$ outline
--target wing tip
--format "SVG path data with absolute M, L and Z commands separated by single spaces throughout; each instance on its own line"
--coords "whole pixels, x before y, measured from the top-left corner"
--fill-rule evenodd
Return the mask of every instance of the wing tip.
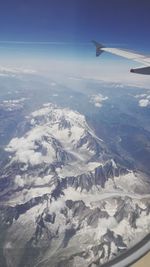
M 92 40 L 91 42 L 95 45 L 96 49 L 96 57 L 98 57 L 101 53 L 105 52 L 101 49 L 105 47 L 105 46 L 100 43 L 96 42 L 98 41 Z

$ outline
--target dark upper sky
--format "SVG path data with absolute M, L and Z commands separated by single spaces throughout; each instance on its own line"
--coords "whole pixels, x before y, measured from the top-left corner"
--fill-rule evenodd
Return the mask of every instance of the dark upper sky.
M 44 42 L 74 42 L 78 44 L 91 41 L 91 39 L 95 39 L 105 44 L 108 44 L 120 46 L 132 49 L 136 49 L 148 52 L 150 49 L 150 36 L 149 32 L 150 28 L 150 0 L 6 0 L 0 2 L 0 41 L 7 41 Z

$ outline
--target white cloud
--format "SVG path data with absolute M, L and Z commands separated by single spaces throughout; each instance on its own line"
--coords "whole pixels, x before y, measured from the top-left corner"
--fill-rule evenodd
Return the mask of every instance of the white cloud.
M 13 76 L 19 74 L 34 74 L 37 72 L 35 71 L 37 70 L 28 68 L 20 67 L 15 67 L 7 66 L 3 67 L 5 66 L 0 66 L 0 76 Z
M 28 99 L 26 98 L 21 98 L 19 99 L 5 100 L 4 99 L 3 104 L 18 104 L 23 102 Z
M 142 107 L 147 107 L 150 103 L 150 101 L 147 99 L 143 99 L 139 100 L 139 106 Z
M 139 94 L 134 96 L 136 97 L 134 98 L 143 98 L 147 97 L 147 94 Z
M 95 106 L 100 108 L 101 106 L 102 108 L 102 102 L 107 100 L 109 98 L 106 96 L 101 95 L 103 94 L 99 94 L 97 95 L 92 95 L 90 99 L 90 103 L 93 103 Z
M 142 107 L 146 107 L 150 105 L 150 95 L 145 93 L 143 94 L 141 94 L 135 95 L 135 98 L 139 99 L 138 102 L 139 106 Z

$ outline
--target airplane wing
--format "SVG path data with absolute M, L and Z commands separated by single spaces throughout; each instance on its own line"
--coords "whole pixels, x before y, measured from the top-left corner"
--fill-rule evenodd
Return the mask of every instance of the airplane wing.
M 125 50 L 117 48 L 110 48 L 106 47 L 99 43 L 95 41 L 92 41 L 96 47 L 96 56 L 100 56 L 99 55 L 104 52 L 108 52 L 128 59 L 133 60 L 140 63 L 144 65 L 144 66 L 132 69 L 129 71 L 132 72 L 141 74 L 145 74 L 150 75 L 150 57 L 145 56 L 141 54 L 139 54 L 135 52 Z

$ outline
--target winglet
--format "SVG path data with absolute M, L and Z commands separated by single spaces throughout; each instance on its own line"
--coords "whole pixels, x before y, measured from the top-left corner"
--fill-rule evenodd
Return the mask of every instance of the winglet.
M 101 49 L 105 47 L 104 45 L 103 47 L 103 45 L 99 43 L 94 40 L 92 40 L 92 42 L 96 47 L 96 54 L 97 58 L 101 53 L 105 52 Z
M 134 68 L 133 70 L 133 68 L 129 71 L 132 73 L 142 74 L 146 75 L 150 75 L 150 66 L 145 66 L 147 67 L 139 67 L 141 68 L 137 67 L 139 68 Z

